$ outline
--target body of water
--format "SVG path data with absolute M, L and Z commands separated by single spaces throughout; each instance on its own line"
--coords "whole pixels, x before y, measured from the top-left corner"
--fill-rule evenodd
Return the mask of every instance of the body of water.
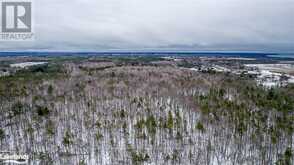
M 268 55 L 268 57 L 281 58 L 294 58 L 294 54 L 278 54 L 274 55 Z

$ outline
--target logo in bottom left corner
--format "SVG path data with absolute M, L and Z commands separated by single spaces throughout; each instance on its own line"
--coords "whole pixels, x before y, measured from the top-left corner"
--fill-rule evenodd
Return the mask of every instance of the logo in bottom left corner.
M 26 154 L 18 154 L 11 152 L 4 152 L 0 151 L 0 164 L 28 164 L 29 158 L 30 157 Z

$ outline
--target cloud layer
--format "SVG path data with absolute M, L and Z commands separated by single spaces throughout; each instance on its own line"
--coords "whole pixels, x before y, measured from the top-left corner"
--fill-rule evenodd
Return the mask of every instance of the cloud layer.
M 294 41 L 294 0 L 196 0 L 122 0 L 72 0 L 68 1 L 52 0 L 34 0 L 34 23 L 36 36 L 36 40 L 32 42 L 18 42 L 8 43 L 2 42 L 0 46 L 0 51 L 9 50 L 79 50 L 98 51 L 119 49 L 132 50 L 139 50 L 152 49 L 156 50 L 167 49 L 202 50 L 235 50 L 280 51 L 294 51 L 293 45 Z

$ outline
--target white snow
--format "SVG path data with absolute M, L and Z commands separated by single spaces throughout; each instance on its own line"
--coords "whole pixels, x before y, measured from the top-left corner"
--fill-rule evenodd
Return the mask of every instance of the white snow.
M 266 87 L 282 86 L 283 84 L 294 83 L 294 76 L 284 73 L 287 72 L 292 71 L 294 70 L 294 66 L 290 64 L 246 64 L 248 65 L 244 65 L 249 68 L 254 69 L 254 71 L 248 71 L 248 74 L 255 73 L 253 74 L 258 75 L 256 81 L 260 84 Z M 282 78 L 283 76 L 288 78 L 287 80 L 283 80 Z
M 36 65 L 40 65 L 48 63 L 46 62 L 22 62 L 24 63 L 20 63 L 10 64 L 10 67 L 13 67 L 24 68 Z
M 194 68 L 190 68 L 191 71 L 198 71 L 198 69 Z

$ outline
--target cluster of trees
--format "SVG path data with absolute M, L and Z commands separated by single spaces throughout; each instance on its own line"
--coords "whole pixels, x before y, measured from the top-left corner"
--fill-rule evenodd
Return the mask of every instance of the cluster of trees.
M 279 160 L 285 155 L 284 152 L 288 155 L 292 155 L 294 126 L 294 115 L 293 111 L 294 107 L 293 87 L 279 88 L 274 88 L 267 90 L 253 84 L 244 84 L 244 81 L 237 84 L 233 83 L 223 84 L 215 88 L 211 88 L 207 94 L 198 96 L 199 103 L 201 107 L 202 120 L 209 128 L 209 125 L 222 125 L 222 127 L 229 128 L 234 140 L 239 140 L 240 144 L 244 143 L 251 144 L 253 148 L 258 148 L 258 154 L 262 164 L 271 164 L 275 161 Z M 199 128 L 203 128 L 200 124 Z
M 253 81 L 236 77 L 219 74 L 200 73 L 174 67 L 130 66 L 109 67 L 102 70 L 96 69 L 87 70 L 73 63 L 65 63 L 62 72 L 58 71 L 34 69 L 30 71 L 32 79 L 27 79 L 18 86 L 19 78 L 0 80 L 0 136 L 0 149 L 29 154 L 31 163 L 39 162 L 45 164 L 142 164 L 147 163 L 162 164 L 293 164 L 294 88 L 290 86 L 268 90 L 258 86 Z M 40 77 L 43 73 L 47 75 L 47 71 L 60 76 Z M 20 88 L 26 94 L 8 93 Z M 4 90 L 10 83 L 15 84 L 11 90 Z M 35 81 L 36 77 L 41 81 Z M 64 76 L 59 75 L 64 72 Z

